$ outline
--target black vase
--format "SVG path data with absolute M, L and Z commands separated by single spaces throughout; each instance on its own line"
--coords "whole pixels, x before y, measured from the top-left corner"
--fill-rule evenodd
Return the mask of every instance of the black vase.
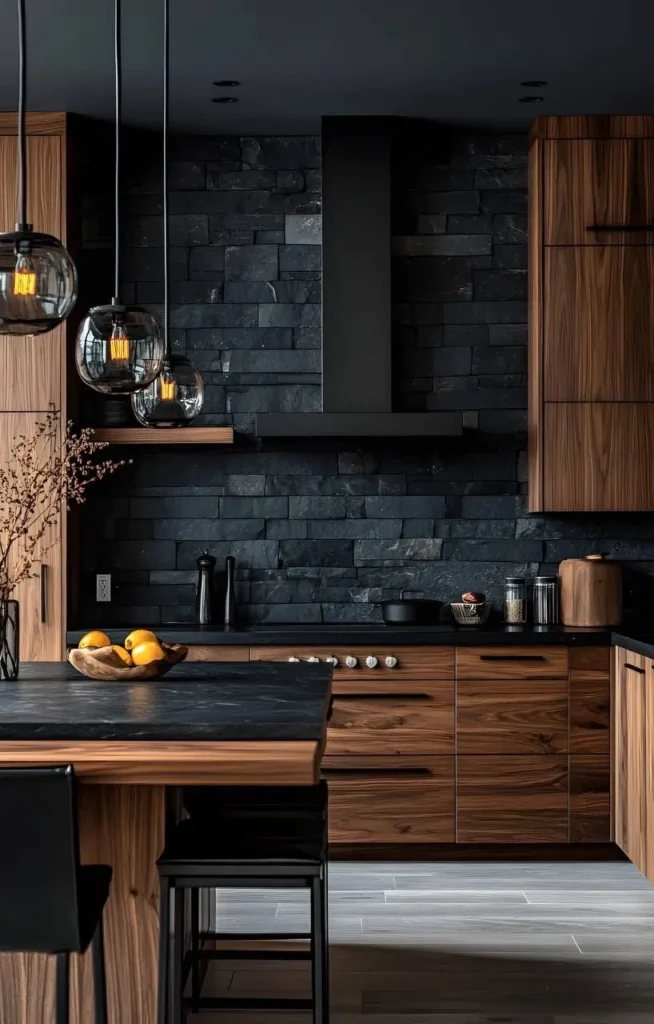
M 18 677 L 19 669 L 19 603 L 15 600 L 0 601 L 0 671 L 4 679 L 13 680 Z

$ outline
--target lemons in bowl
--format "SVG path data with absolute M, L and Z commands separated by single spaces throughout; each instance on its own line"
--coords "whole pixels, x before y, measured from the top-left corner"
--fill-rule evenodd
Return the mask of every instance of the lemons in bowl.
M 135 629 L 126 637 L 123 645 L 114 644 L 108 634 L 101 630 L 91 630 L 82 637 L 78 644 L 78 649 L 91 651 L 107 647 L 118 657 L 125 667 L 140 666 L 148 665 L 156 661 L 162 661 L 166 659 L 166 654 L 156 634 L 150 630 L 144 629 Z

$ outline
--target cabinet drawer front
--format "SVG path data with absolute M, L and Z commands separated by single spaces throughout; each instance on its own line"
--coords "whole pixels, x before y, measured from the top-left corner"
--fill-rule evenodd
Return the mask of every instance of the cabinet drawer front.
M 327 758 L 323 765 L 323 776 L 329 783 L 329 837 L 331 843 L 426 843 L 454 841 L 454 757 L 431 758 Z
M 556 755 L 490 756 L 457 756 L 457 842 L 564 842 L 568 840 L 568 769 L 566 756 Z
M 546 245 L 652 244 L 654 238 L 654 139 L 589 139 L 549 140 L 544 142 L 544 239 Z M 588 229 L 599 226 L 599 232 Z M 651 230 L 643 230 L 649 225 Z
M 224 645 L 190 645 L 186 661 L 193 662 L 243 662 L 249 660 L 249 648 L 245 645 L 226 646 Z
M 532 680 L 527 686 L 523 681 L 491 680 L 478 682 L 459 680 L 457 684 L 457 749 L 460 754 L 541 754 L 566 752 L 568 748 L 568 686 L 565 680 Z
M 359 754 L 454 753 L 454 685 L 452 681 L 415 683 L 405 682 L 398 687 L 397 682 L 371 681 L 365 679 L 360 683 L 335 681 L 334 698 L 327 739 L 327 754 Z
M 383 679 L 391 680 L 400 678 L 423 679 L 452 679 L 454 672 L 454 649 L 450 647 L 410 647 L 373 644 L 367 647 L 355 646 L 323 646 L 298 644 L 294 646 L 274 647 L 251 647 L 250 658 L 254 661 L 288 661 L 292 656 L 305 660 L 312 656 L 323 661 L 332 656 L 339 660 L 334 672 L 334 680 Z M 365 663 L 369 656 L 376 657 L 378 664 L 373 668 L 368 668 Z M 357 661 L 356 667 L 348 668 L 345 663 L 346 657 L 354 657 Z M 391 669 L 384 664 L 387 657 L 394 657 L 398 663 Z
M 568 668 L 568 653 L 566 647 L 534 647 L 498 647 L 484 647 L 456 648 L 457 679 L 487 680 L 492 679 L 510 679 L 567 678 Z

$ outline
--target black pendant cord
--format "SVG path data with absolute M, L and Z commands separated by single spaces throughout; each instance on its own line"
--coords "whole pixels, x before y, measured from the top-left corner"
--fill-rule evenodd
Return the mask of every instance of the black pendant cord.
M 163 247 L 164 303 L 163 322 L 166 360 L 170 362 L 171 354 L 171 344 L 169 330 L 169 259 L 168 242 L 169 238 L 168 195 L 168 140 L 169 118 L 169 0 L 163 0 L 164 10 L 164 24 L 163 28 L 164 44 L 163 73 L 164 80 L 163 95 L 163 198 Z
M 26 64 L 25 0 L 17 0 L 19 51 L 18 121 L 17 129 L 18 139 L 18 222 L 15 230 L 22 231 L 31 231 L 31 226 L 27 222 L 27 178 L 25 124 Z
M 114 296 L 112 300 L 112 305 L 120 305 L 119 293 L 120 289 L 120 146 L 122 107 L 122 59 L 121 36 L 121 0 L 115 0 L 114 15 L 114 59 L 115 81 L 115 193 L 114 197 L 115 205 L 115 254 L 114 277 Z

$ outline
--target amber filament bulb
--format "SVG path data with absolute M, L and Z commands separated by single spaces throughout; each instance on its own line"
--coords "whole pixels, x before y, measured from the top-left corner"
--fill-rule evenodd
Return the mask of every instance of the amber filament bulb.
M 110 338 L 110 360 L 113 362 L 128 362 L 130 354 L 130 344 L 128 336 L 123 323 L 120 320 L 114 321 L 112 332 Z
M 176 393 L 177 389 L 175 380 L 172 378 L 162 376 L 160 383 L 160 399 L 163 401 L 174 401 L 176 398 Z
M 13 294 L 19 296 L 34 296 L 37 292 L 36 274 L 33 262 L 29 257 L 23 254 L 19 254 L 16 260 L 13 283 Z

